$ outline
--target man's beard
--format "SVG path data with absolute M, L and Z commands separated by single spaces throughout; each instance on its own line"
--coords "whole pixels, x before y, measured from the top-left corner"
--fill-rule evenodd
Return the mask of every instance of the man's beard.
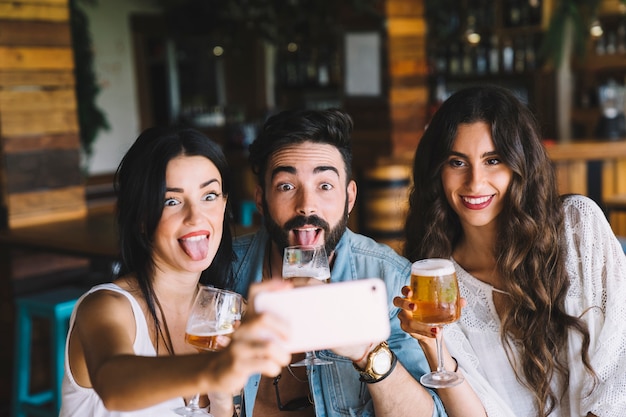
M 343 216 L 335 227 L 331 231 L 329 223 L 315 215 L 307 216 L 297 216 L 287 221 L 283 227 L 276 223 L 269 215 L 269 210 L 265 196 L 262 202 L 265 215 L 264 217 L 264 224 L 272 240 L 282 252 L 284 248 L 291 245 L 288 239 L 291 230 L 307 225 L 311 225 L 321 228 L 324 232 L 324 248 L 329 257 L 334 250 L 347 228 L 349 214 L 347 198 L 345 203 Z

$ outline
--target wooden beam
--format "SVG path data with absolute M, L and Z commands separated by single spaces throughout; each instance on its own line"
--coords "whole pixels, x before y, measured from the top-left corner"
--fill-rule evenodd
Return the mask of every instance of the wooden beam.
M 50 21 L 65 22 L 69 21 L 69 10 L 67 6 L 67 0 L 36 0 L 8 1 L 0 0 L 0 17 L 5 18 L 19 20 L 37 20 Z
M 45 113 L 26 111 L 9 112 L 9 111 L 0 112 L 0 123 L 1 131 L 3 136 L 19 136 L 45 134 L 78 133 L 79 131 L 77 112 L 74 110 L 63 109 L 59 110 L 50 110 Z
M 71 47 L 71 32 L 69 22 L 30 21 L 27 20 L 23 21 L 0 19 L 0 45 L 9 46 L 56 46 Z
M 0 91 L 0 112 L 45 112 L 59 110 L 67 110 L 76 111 L 77 106 L 75 89 L 58 89 L 56 90 L 10 90 Z
M 85 198 L 85 190 L 84 186 L 78 186 L 59 189 L 9 195 L 8 200 L 9 214 L 8 219 L 9 227 L 12 228 L 82 217 L 87 213 Z
M 0 89 L 9 89 L 13 87 L 21 87 L 57 88 L 61 87 L 74 88 L 75 84 L 75 77 L 73 68 L 68 69 L 54 70 L 37 69 L 19 70 L 4 70 L 0 69 Z
M 40 47 L 0 47 L 0 70 L 55 70 L 74 69 L 73 53 L 71 48 L 52 47 L 48 48 Z

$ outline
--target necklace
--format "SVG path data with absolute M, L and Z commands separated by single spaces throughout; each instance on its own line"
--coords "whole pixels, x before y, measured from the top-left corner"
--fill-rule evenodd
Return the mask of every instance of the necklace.
M 492 285 L 492 290 L 493 292 L 500 293 L 505 295 L 509 295 L 511 294 L 506 291 L 502 290 L 501 290 L 493 286 Z
M 158 344 L 159 337 L 163 340 L 167 351 L 170 355 L 174 357 L 175 353 L 170 333 L 166 318 L 159 300 L 155 294 L 154 298 L 162 319 L 163 326 L 166 334 L 164 334 L 159 322 L 157 325 L 157 329 L 158 333 L 157 338 L 157 347 L 156 345 L 157 354 L 158 356 L 158 352 L 159 342 Z
M 267 279 L 272 279 L 272 269 L 271 256 L 272 244 L 271 240 L 268 240 L 267 251 L 267 270 L 268 274 Z

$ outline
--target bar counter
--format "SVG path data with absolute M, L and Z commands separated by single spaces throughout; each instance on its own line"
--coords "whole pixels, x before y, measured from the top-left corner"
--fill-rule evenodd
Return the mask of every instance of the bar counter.
M 557 144 L 551 143 L 546 143 L 546 148 L 550 156 L 553 161 L 579 160 L 579 159 L 594 160 L 620 158 L 626 158 L 626 138 L 612 141 L 586 140 L 579 140 Z
M 594 194 L 600 197 L 598 203 L 606 210 L 608 201 L 621 201 L 626 194 L 626 138 L 621 139 L 608 141 L 595 139 L 579 140 L 559 144 L 546 143 L 546 148 L 550 157 L 554 162 L 561 193 L 576 193 L 586 195 Z M 626 236 L 626 211 L 620 211 L 613 205 L 610 212 L 609 219 L 615 233 L 622 236 Z M 596 162 L 600 164 L 600 190 L 594 189 L 596 184 L 589 184 L 589 167 L 591 162 Z

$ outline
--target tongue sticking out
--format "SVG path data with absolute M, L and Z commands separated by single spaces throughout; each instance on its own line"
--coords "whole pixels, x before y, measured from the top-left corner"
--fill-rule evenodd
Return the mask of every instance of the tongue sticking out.
M 186 239 L 182 239 L 179 241 L 182 247 L 185 252 L 191 259 L 195 261 L 199 261 L 207 257 L 208 251 L 209 241 L 206 236 L 197 236 L 192 238 Z
M 299 230 L 294 230 L 296 239 L 296 244 L 305 246 L 314 245 L 317 234 L 317 229 L 297 229 Z

